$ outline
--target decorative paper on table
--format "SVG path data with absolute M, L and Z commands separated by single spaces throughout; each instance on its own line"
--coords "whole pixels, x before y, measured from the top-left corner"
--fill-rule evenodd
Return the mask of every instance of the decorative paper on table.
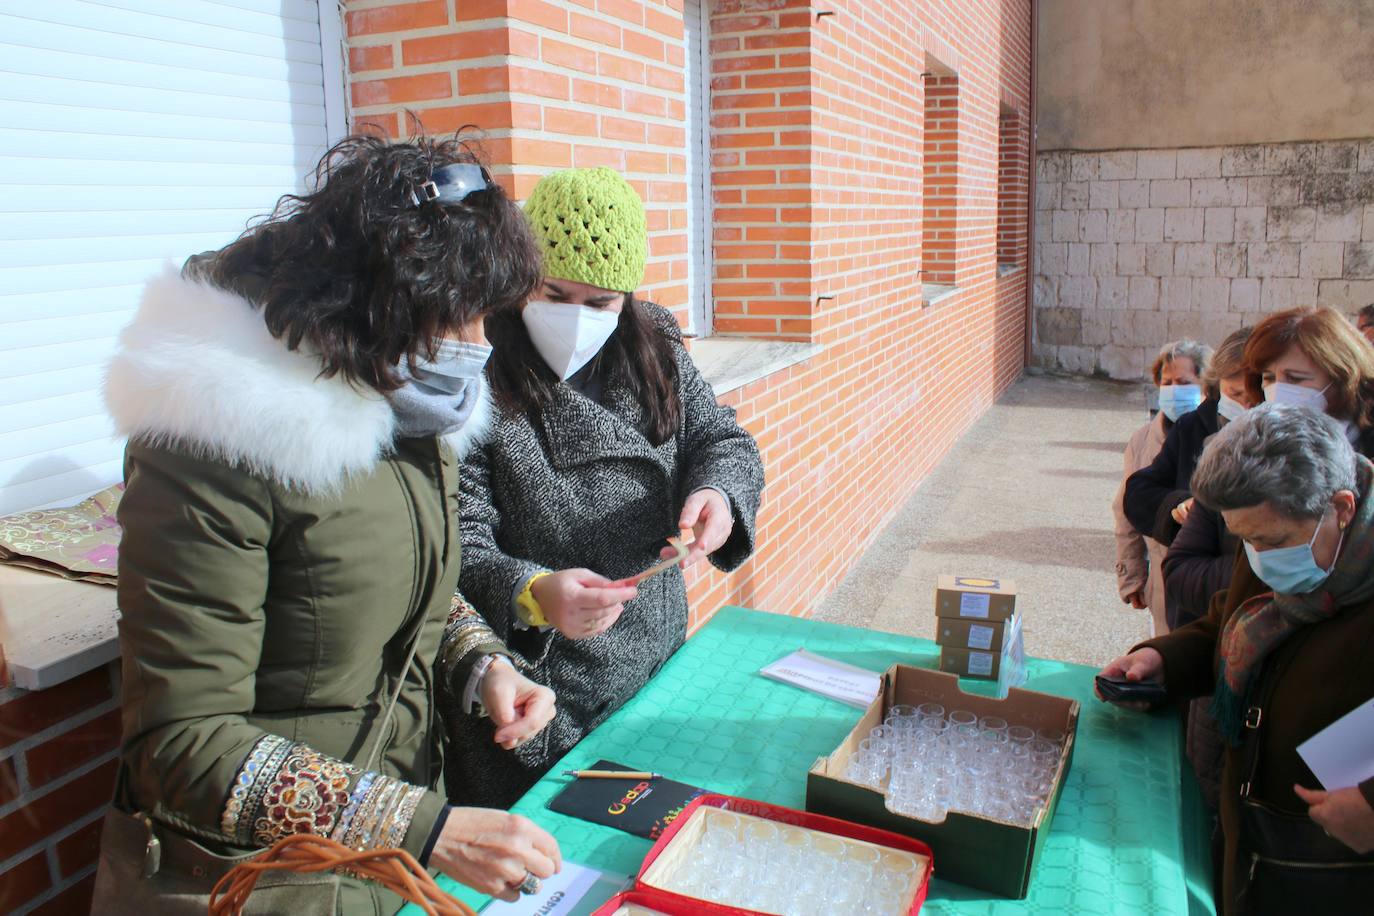
M 0 517 L 0 562 L 32 569 L 76 580 L 112 586 L 116 584 L 117 555 L 121 531 L 114 516 L 125 486 L 121 482 L 71 507 L 36 511 Z
M 622 890 L 629 881 L 628 876 L 611 874 L 565 860 L 559 873 L 543 881 L 539 892 L 512 902 L 494 900 L 480 911 L 484 916 L 588 916 Z
M 761 669 L 760 674 L 771 679 L 794 685 L 865 710 L 880 690 L 881 679 L 879 675 L 871 671 L 811 653 L 804 649 L 800 649 Z
M 705 789 L 663 778 L 644 780 L 628 779 L 575 779 L 548 803 L 549 810 L 617 829 L 648 839 L 657 839 L 678 814 L 695 798 L 706 793 Z M 587 769 L 625 771 L 631 768 L 606 760 L 601 760 Z
M 1297 747 L 1297 751 L 1328 792 L 1353 787 L 1374 776 L 1374 700 L 1370 700 L 1336 721 Z

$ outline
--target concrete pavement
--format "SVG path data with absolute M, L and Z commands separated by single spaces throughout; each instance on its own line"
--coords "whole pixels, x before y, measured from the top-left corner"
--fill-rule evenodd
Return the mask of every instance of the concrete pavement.
M 1120 480 L 1125 441 L 1148 417 L 1142 386 L 1077 378 L 1028 376 L 1016 384 L 957 445 L 901 509 L 851 573 L 815 614 L 818 619 L 930 638 L 934 635 L 934 593 L 938 574 L 1011 578 L 1017 583 L 1028 654 L 1097 666 L 1147 636 L 1148 612 L 1130 609 L 1117 598 L 1111 501 Z

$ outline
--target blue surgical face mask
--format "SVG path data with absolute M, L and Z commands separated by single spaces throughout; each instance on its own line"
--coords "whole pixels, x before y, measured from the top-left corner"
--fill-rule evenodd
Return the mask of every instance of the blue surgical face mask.
M 1243 545 L 1251 567 L 1258 577 L 1278 594 L 1306 594 L 1316 590 L 1329 577 L 1331 569 L 1322 569 L 1317 563 L 1311 549 L 1328 513 L 1324 512 L 1309 542 L 1303 545 L 1258 551 L 1247 541 Z M 1338 557 L 1343 540 L 1343 529 L 1335 552 Z
M 1218 404 L 1218 414 L 1227 421 L 1233 421 L 1243 414 L 1248 409 L 1238 401 L 1224 394 L 1220 398 Z
M 1159 408 L 1170 421 L 1176 421 L 1184 414 L 1194 410 L 1201 405 L 1203 399 L 1200 386 L 1195 384 L 1175 384 L 1162 386 L 1159 390 Z
M 1320 390 L 1300 385 L 1282 382 L 1274 382 L 1262 387 L 1266 402 L 1308 408 L 1320 413 L 1327 413 L 1328 405 L 1325 393 L 1329 385 Z

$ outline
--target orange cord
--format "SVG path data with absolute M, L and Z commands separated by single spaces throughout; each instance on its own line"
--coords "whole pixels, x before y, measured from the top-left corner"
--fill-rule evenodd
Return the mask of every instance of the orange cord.
M 356 851 L 328 838 L 307 834 L 296 834 L 282 839 L 259 856 L 235 866 L 218 881 L 212 890 L 209 903 L 209 916 L 239 916 L 260 877 L 268 871 L 290 871 L 311 873 L 342 869 L 357 877 L 376 882 L 423 909 L 427 916 L 477 916 L 471 908 L 447 894 L 407 851 L 399 849 L 381 849 Z

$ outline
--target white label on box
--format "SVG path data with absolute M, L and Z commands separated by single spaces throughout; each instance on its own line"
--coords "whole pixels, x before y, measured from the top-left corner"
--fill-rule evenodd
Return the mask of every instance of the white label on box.
M 968 670 L 970 675 L 990 676 L 993 668 L 994 655 L 980 652 L 978 653 L 970 653 L 968 665 Z
M 985 619 L 989 617 L 990 596 L 984 593 L 961 593 L 959 616 Z
M 968 643 L 969 647 L 977 649 L 987 650 L 991 649 L 991 645 L 994 632 L 994 628 L 990 626 L 980 625 L 971 625 L 969 630 Z

